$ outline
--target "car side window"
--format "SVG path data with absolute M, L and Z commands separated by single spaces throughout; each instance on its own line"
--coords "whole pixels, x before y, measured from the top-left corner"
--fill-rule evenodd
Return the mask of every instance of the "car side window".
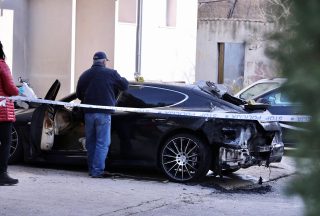
M 291 104 L 287 96 L 284 94 L 280 92 L 273 92 L 271 93 L 266 95 L 262 98 L 268 102 L 268 104 L 275 105 L 287 105 Z
M 144 108 L 163 107 L 170 106 L 185 100 L 187 96 L 181 93 L 174 91 L 168 89 L 150 86 L 136 85 L 131 85 L 128 90 L 122 93 L 119 98 L 117 102 L 117 107 L 125 107 Z

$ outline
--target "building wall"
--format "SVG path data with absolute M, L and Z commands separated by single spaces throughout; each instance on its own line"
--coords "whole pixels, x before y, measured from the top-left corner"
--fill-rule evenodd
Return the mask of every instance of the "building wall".
M 141 59 L 141 74 L 145 80 L 152 81 L 181 81 L 191 83 L 195 80 L 195 64 L 197 13 L 197 0 L 178 0 L 172 9 L 176 11 L 175 21 L 172 17 L 169 21 L 169 25 L 172 23 L 175 26 L 169 26 L 165 23 L 166 11 L 164 4 L 165 0 L 155 0 L 151 1 L 143 0 L 142 19 L 142 36 Z M 123 75 L 129 79 L 133 80 L 135 71 L 136 49 L 136 23 L 121 22 L 117 22 L 116 27 L 116 61 L 115 68 Z
M 28 74 L 31 84 L 36 92 L 37 96 L 43 97 L 53 82 L 57 79 L 59 79 L 61 83 L 60 95 L 64 95 L 70 91 L 70 69 L 71 65 L 70 61 L 71 57 L 71 20 L 72 0 L 29 0 L 28 11 L 29 16 L 28 29 Z
M 268 1 L 264 0 L 242 0 L 237 1 L 233 0 L 223 1 L 207 1 L 199 0 L 198 15 L 198 20 L 196 70 L 196 80 L 210 80 L 218 83 L 218 57 L 219 53 L 218 48 L 218 43 L 242 43 L 244 46 L 244 77 L 238 77 L 235 82 L 239 79 L 243 79 L 243 87 L 262 78 L 268 78 L 278 76 L 276 68 L 276 63 L 271 60 L 266 56 L 265 51 L 266 46 L 270 43 L 267 38 L 267 34 L 275 30 L 275 24 L 267 21 L 266 17 L 263 15 L 268 6 Z M 227 62 L 233 62 L 232 59 Z
M 176 22 L 176 26 L 165 26 L 163 19 L 163 13 L 165 13 L 161 6 L 162 0 L 156 0 L 152 1 L 144 1 L 143 11 L 142 62 L 142 76 L 147 80 L 180 81 L 191 83 L 195 80 L 195 60 L 196 42 L 197 1 L 193 0 L 186 1 L 184 0 L 177 0 Z
M 244 43 L 245 47 L 244 72 L 244 84 L 247 85 L 259 79 L 264 78 L 272 77 L 276 76 L 275 65 L 265 54 L 265 49 L 267 42 L 265 38 L 265 34 L 272 31 L 274 26 L 270 23 L 255 21 L 234 20 L 220 19 L 214 20 L 199 20 L 198 25 L 196 73 L 196 80 L 209 80 L 217 82 L 218 74 L 218 43 Z
M 108 66 L 116 69 L 129 80 L 134 80 L 136 53 L 136 23 L 117 22 L 116 15 L 117 11 L 116 6 L 120 0 L 116 1 L 111 0 L 2 0 L 2 7 L 5 14 L 12 14 L 11 23 L 7 21 L 11 29 L 0 27 L 0 39 L 6 38 L 8 62 L 12 69 L 16 81 L 19 76 L 27 78 L 39 97 L 44 97 L 51 84 L 58 78 L 62 83 L 59 97 L 74 91 L 78 78 L 83 71 L 91 67 L 93 53 L 99 50 L 106 51 L 110 60 Z M 166 13 L 163 0 L 145 1 L 143 5 L 142 60 L 141 73 L 146 80 L 178 81 L 191 82 L 195 81 L 195 60 L 197 13 L 197 0 L 172 0 L 174 3 L 170 10 L 176 10 L 176 17 L 170 17 L 169 24 L 164 21 Z M 136 5 L 130 2 L 131 8 Z M 126 16 L 121 19 L 132 19 Z M 4 17 L 0 17 L 1 24 Z
M 27 30 L 28 14 L 27 16 L 28 7 L 27 0 L 5 0 L 1 2 L 0 27 L 0 40 L 2 41 L 7 59 L 5 60 L 11 69 L 15 81 L 16 83 L 19 77 L 28 78 L 27 67 L 27 60 L 29 52 L 27 48 L 27 44 L 28 37 Z
M 134 78 L 136 58 L 136 23 L 132 23 L 118 22 L 116 26 L 115 51 L 114 67 L 118 71 L 120 75 L 125 77 L 129 80 L 133 80 Z
M 58 97 L 74 91 L 78 78 L 83 71 L 92 66 L 92 57 L 95 51 L 101 50 L 107 52 L 110 59 L 109 67 L 113 67 L 114 63 L 115 23 L 115 0 L 54 0 L 4 0 L 2 6 L 5 16 L 0 17 L 0 23 L 6 23 L 6 27 L 0 28 L 0 39 L 2 40 L 7 52 L 7 61 L 12 70 L 16 82 L 19 76 L 27 78 L 38 96 L 43 98 L 47 91 L 55 79 L 59 79 L 61 83 L 61 88 Z M 75 41 L 72 41 L 72 20 L 76 18 L 75 31 Z M 72 7 L 76 2 L 76 7 L 75 14 L 72 13 Z
M 108 67 L 114 68 L 115 30 L 115 0 L 77 0 L 76 23 L 76 32 L 75 55 L 75 82 L 77 82 L 78 78 L 84 70 L 88 69 L 92 64 L 92 57 L 96 51 L 105 51 L 109 57 Z

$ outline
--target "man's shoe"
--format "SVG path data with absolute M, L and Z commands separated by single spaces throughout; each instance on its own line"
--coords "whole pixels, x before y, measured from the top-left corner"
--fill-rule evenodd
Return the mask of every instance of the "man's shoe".
M 0 185 L 14 185 L 18 183 L 18 179 L 14 179 L 9 176 L 7 172 L 3 172 L 5 173 L 0 173 Z
M 110 173 L 105 171 L 105 172 L 102 173 L 102 174 L 94 176 L 95 175 L 91 175 L 92 178 L 108 178 L 113 176 L 114 175 Z

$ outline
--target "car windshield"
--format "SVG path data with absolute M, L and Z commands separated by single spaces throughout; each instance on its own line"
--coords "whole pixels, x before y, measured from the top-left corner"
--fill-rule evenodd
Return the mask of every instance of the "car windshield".
M 265 92 L 276 88 L 280 86 L 282 84 L 275 82 L 270 82 L 266 83 L 259 83 L 246 90 L 246 91 L 241 94 L 240 95 L 239 97 L 244 100 L 249 100 L 256 96 L 257 96 Z

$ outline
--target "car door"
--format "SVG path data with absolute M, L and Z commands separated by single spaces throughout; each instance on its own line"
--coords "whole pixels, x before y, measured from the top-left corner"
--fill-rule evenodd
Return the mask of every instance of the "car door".
M 150 160 L 154 160 L 157 152 L 157 145 L 159 144 L 160 138 L 165 133 L 166 127 L 170 127 L 168 123 L 169 116 L 161 114 L 127 112 L 126 112 L 115 112 L 112 116 L 112 142 L 110 148 L 111 156 L 118 159 Z M 117 107 L 149 108 L 169 107 L 183 101 L 188 97 L 185 94 L 161 87 L 138 84 L 130 85 L 128 90 L 122 93 L 117 102 Z
M 277 88 L 277 89 L 272 90 L 265 93 L 259 96 L 255 99 L 255 101 L 269 104 L 268 110 L 272 113 L 270 114 L 279 115 L 295 115 L 300 113 L 300 105 L 292 102 L 288 99 L 287 95 L 283 92 L 281 88 Z
M 30 141 L 31 145 L 30 146 L 31 156 L 34 157 L 38 156 L 42 150 L 47 151 L 51 149 L 54 141 L 54 131 L 53 124 L 55 112 L 54 105 L 46 104 L 42 104 L 34 110 L 32 117 L 30 132 Z M 56 80 L 50 88 L 46 95 L 43 99 L 50 100 L 55 100 L 61 86 L 60 81 Z
M 109 155 L 110 159 L 133 159 L 140 158 L 140 154 L 138 149 L 139 144 L 140 143 L 136 140 L 141 139 L 141 135 L 139 138 L 140 130 L 145 125 L 147 125 L 147 119 L 146 114 L 137 113 L 131 112 L 115 111 L 112 115 L 112 123 L 110 152 Z M 148 108 L 149 106 L 144 100 L 143 95 L 142 97 L 140 93 L 145 94 L 145 87 L 141 85 L 130 85 L 128 90 L 124 92 L 121 92 L 117 100 L 116 106 L 120 107 L 143 108 Z

